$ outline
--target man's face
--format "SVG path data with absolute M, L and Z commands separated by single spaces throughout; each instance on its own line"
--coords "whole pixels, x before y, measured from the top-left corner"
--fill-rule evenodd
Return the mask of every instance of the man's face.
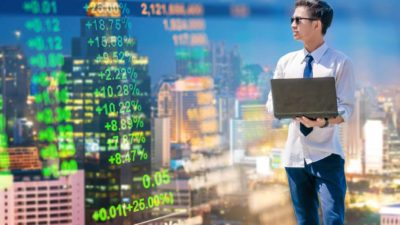
M 315 37 L 316 32 L 318 32 L 318 30 L 316 30 L 316 24 L 314 24 L 319 22 L 315 20 L 302 19 L 298 20 L 297 24 L 295 19 L 292 23 L 291 26 L 293 32 L 293 36 L 295 40 L 300 40 L 304 42 L 311 40 Z M 296 8 L 292 16 L 292 18 L 297 18 L 295 17 L 302 18 L 311 18 L 306 7 L 301 6 Z

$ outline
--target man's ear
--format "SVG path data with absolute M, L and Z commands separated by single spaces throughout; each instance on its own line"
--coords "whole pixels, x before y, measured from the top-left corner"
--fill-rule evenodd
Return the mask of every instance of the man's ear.
M 314 29 L 318 29 L 318 27 L 322 26 L 321 21 L 320 20 L 316 20 L 316 23 L 314 23 Z
M 314 29 L 319 30 L 317 29 L 321 30 L 322 33 L 322 22 L 319 20 L 317 20 L 315 24 L 314 22 Z

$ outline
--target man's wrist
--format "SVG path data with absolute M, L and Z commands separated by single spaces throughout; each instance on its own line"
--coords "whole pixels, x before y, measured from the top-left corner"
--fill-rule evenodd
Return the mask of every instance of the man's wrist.
M 324 128 L 328 126 L 329 126 L 329 120 L 326 118 L 324 118 L 325 123 L 321 126 L 320 127 L 320 128 Z

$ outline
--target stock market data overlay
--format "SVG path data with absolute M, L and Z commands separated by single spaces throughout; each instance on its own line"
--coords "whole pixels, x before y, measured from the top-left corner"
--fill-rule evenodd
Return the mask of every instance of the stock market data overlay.
M 296 221 L 285 171 L 282 161 L 290 120 L 277 120 L 265 107 L 272 79 L 279 58 L 289 52 L 302 49 L 302 44 L 294 40 L 290 25 L 294 2 L 250 0 L 212 1 L 60 0 L 1 0 L 0 8 L 0 225 L 32 224 L 107 225 L 295 225 Z M 389 0 L 380 1 L 330 1 L 335 10 L 334 22 L 325 38 L 329 45 L 344 51 L 353 59 L 357 83 L 355 107 L 351 120 L 340 127 L 340 141 L 345 152 L 347 185 L 345 225 L 385 225 L 392 220 L 400 221 L 400 138 L 399 134 L 400 98 L 399 78 L 400 42 L 399 16 L 392 4 L 400 8 L 399 3 Z

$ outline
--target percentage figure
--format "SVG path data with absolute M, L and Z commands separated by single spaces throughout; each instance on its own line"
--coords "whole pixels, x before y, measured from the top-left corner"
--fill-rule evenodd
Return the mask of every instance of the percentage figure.
M 159 197 L 162 205 L 165 205 L 170 204 L 170 205 L 174 204 L 173 196 L 170 192 L 170 196 L 166 193 L 162 193 L 164 194 L 160 194 Z
M 141 111 L 142 109 L 142 107 L 138 100 L 135 100 L 131 102 L 131 104 L 133 111 Z
M 144 124 L 143 120 L 141 119 L 143 118 L 138 117 L 134 117 L 133 120 L 134 125 L 135 123 L 136 128 L 143 128 Z
M 131 83 L 130 87 L 132 95 L 136 95 L 139 96 L 140 94 L 140 90 L 137 88 L 136 83 L 132 85 Z
M 133 143 L 142 144 L 140 143 L 145 143 L 146 142 L 146 138 L 143 136 L 139 136 L 141 137 L 136 137 L 133 139 Z
M 148 155 L 146 151 L 142 148 L 143 149 L 134 149 L 130 151 L 132 160 L 128 160 L 134 162 L 137 157 L 140 159 L 138 160 L 146 160 L 148 159 Z
M 174 193 L 171 192 L 167 193 L 161 194 L 160 198 L 162 199 L 161 201 L 165 204 L 170 204 L 170 205 L 174 204 L 173 194 Z
M 130 21 L 126 18 L 122 18 L 121 22 L 124 26 L 127 30 L 128 29 L 132 28 L 132 25 Z
M 109 157 L 108 162 L 111 164 L 119 165 L 128 163 L 132 163 L 136 161 L 137 160 L 143 161 L 148 159 L 148 155 L 144 148 L 140 149 L 136 149 L 130 150 L 130 153 L 122 154 L 119 152 L 118 152 L 114 154 Z
M 141 150 L 137 150 L 139 151 L 137 152 L 140 158 L 140 160 L 147 160 L 148 158 L 148 154 L 143 150 L 145 149 L 139 149 Z
M 121 14 L 125 14 L 125 15 L 130 13 L 130 9 L 128 8 L 126 3 L 120 3 L 120 6 Z
M 132 137 L 132 142 L 130 143 L 138 143 L 136 144 L 146 143 L 146 137 L 142 134 L 133 134 Z
M 132 79 L 136 79 L 137 78 L 137 74 L 136 71 L 132 70 L 133 69 L 129 67 L 129 68 L 126 69 L 126 71 L 130 78 L 131 77 Z
M 123 36 L 123 40 L 126 46 L 134 46 L 135 43 L 133 39 L 126 36 Z

